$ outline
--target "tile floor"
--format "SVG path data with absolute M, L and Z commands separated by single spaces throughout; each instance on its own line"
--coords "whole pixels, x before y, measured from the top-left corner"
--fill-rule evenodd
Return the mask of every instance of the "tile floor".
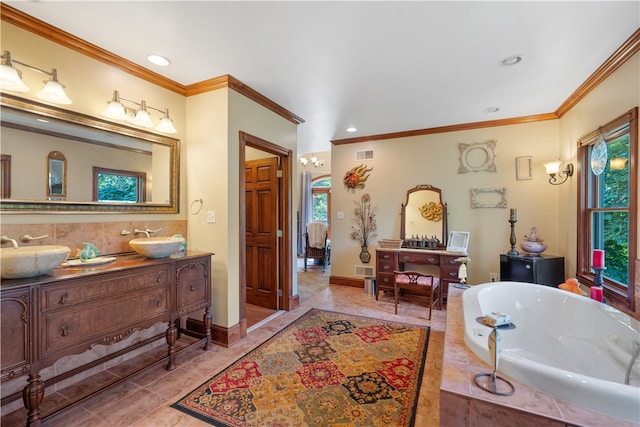
M 244 339 L 228 348 L 215 346 L 208 353 L 196 347 L 179 355 L 177 369 L 169 373 L 161 366 L 154 368 L 102 393 L 95 397 L 67 411 L 47 426 L 89 426 L 93 427 L 114 426 L 121 427 L 125 426 L 144 427 L 174 426 L 187 427 L 208 425 L 197 419 L 171 408 L 170 405 L 228 365 L 267 339 L 311 308 L 330 310 L 421 325 L 431 325 L 431 331 L 423 379 L 419 397 L 416 421 L 416 426 L 426 427 L 439 425 L 439 388 L 444 335 L 445 311 L 434 310 L 431 321 L 427 320 L 428 310 L 423 306 L 404 301 L 399 307 L 398 315 L 394 315 L 394 306 L 391 297 L 383 296 L 377 302 L 373 297 L 365 296 L 361 288 L 332 285 L 306 299 L 296 309 L 282 314 L 250 332 Z M 24 425 L 26 411 L 20 410 L 3 416 L 0 422 L 3 427 Z

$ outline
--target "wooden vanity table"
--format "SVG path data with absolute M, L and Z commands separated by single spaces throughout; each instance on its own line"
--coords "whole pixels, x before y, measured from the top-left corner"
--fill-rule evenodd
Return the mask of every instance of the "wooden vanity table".
M 415 267 L 407 267 L 407 265 L 431 265 L 437 267 L 439 270 L 440 283 L 442 287 L 442 296 L 447 295 L 449 283 L 459 283 L 458 272 L 460 264 L 454 260 L 468 255 L 466 253 L 440 250 L 401 248 L 397 249 L 390 249 L 378 248 L 376 251 L 376 283 L 377 289 L 393 293 L 394 289 L 394 270 L 402 271 L 409 270 L 415 270 Z
M 113 263 L 91 267 L 59 267 L 47 275 L 26 279 L 2 280 L 0 291 L 1 352 L 1 382 L 24 376 L 28 378 L 24 389 L 2 397 L 3 406 L 22 397 L 28 413 L 26 424 L 35 427 L 45 419 L 54 418 L 63 409 L 100 392 L 155 364 L 166 363 L 166 370 L 176 369 L 176 351 L 200 344 L 206 350 L 211 348 L 211 253 L 188 252 L 161 259 L 150 259 L 137 254 L 118 256 Z M 167 344 L 166 351 L 155 359 L 147 360 L 135 370 L 99 384 L 87 383 L 85 394 L 41 413 L 45 388 L 132 351 L 157 341 L 164 337 Z M 135 333 L 163 323 L 167 325 L 166 331 L 118 349 L 51 378 L 41 379 L 41 371 L 66 356 L 78 355 L 98 345 L 108 346 L 122 342 Z M 186 330 L 186 315 L 203 309 L 203 333 Z
M 448 291 L 448 284 L 453 283 L 459 283 L 458 272 L 460 264 L 455 260 L 460 257 L 467 257 L 467 252 L 447 251 L 448 228 L 447 223 L 447 205 L 442 200 L 441 190 L 430 185 L 419 185 L 407 191 L 406 200 L 401 206 L 400 236 L 404 241 L 404 246 L 397 248 L 377 248 L 376 253 L 376 289 L 394 293 L 394 271 L 421 270 L 415 266 L 433 266 L 436 271 L 428 273 L 440 277 L 441 295 L 446 298 Z M 424 239 L 438 240 L 432 248 L 428 248 Z M 412 243 L 416 243 L 416 238 L 421 241 L 420 248 L 410 247 Z

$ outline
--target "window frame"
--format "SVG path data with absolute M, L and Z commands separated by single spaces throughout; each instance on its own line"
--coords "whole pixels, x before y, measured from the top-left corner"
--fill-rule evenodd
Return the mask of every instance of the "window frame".
M 332 179 L 330 174 L 324 174 L 316 177 L 312 179 L 311 188 L 311 193 L 312 201 L 315 194 L 327 194 L 327 221 L 328 233 L 330 237 L 330 233 L 331 211 L 331 186 L 327 187 L 314 187 L 314 183 L 328 179 Z M 313 201 L 312 203 L 312 216 L 313 214 Z
M 589 187 L 592 176 L 590 165 L 590 146 L 594 144 L 599 135 L 619 128 L 628 123 L 629 129 L 629 206 L 624 210 L 628 212 L 629 224 L 629 251 L 627 288 L 623 287 L 608 278 L 605 271 L 603 287 L 605 298 L 610 305 L 626 311 L 634 311 L 635 287 L 635 262 L 637 250 L 638 174 L 638 106 L 582 137 L 578 141 L 578 181 L 577 256 L 577 278 L 583 285 L 593 286 L 595 274 L 591 270 L 591 225 L 590 216 L 594 209 L 591 205 Z M 621 209 L 595 208 L 599 211 L 620 211 Z
M 136 178 L 137 182 L 137 199 L 135 203 L 146 203 L 146 172 L 141 172 L 112 169 L 95 166 L 93 168 L 93 182 L 92 187 L 93 191 L 92 200 L 95 202 L 99 202 L 98 198 L 99 192 L 99 175 L 103 174 L 123 176 Z

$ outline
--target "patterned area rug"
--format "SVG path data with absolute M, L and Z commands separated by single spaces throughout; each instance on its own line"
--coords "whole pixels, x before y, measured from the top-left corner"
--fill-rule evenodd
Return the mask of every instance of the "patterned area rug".
M 175 403 L 172 407 L 217 426 L 413 426 L 430 329 L 428 328 L 327 311 L 312 309 L 277 334 Z

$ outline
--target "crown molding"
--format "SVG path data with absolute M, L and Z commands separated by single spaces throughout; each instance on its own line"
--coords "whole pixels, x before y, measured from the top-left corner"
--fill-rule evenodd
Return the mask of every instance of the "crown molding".
M 185 86 L 123 58 L 73 35 L 2 3 L 0 7 L 0 17 L 2 21 L 12 24 L 18 27 L 101 62 L 114 67 L 159 86 L 184 96 L 186 91 Z
M 550 120 L 554 120 L 558 118 L 554 113 L 543 114 L 526 116 L 497 120 L 467 123 L 415 130 L 365 136 L 354 138 L 339 139 L 330 141 L 332 145 L 341 145 L 371 141 L 401 138 L 419 136 L 469 130 L 492 127 L 529 123 Z
M 581 100 L 621 66 L 635 54 L 640 50 L 640 27 L 630 37 L 575 91 L 556 109 L 555 113 L 559 118 L 563 116 Z

